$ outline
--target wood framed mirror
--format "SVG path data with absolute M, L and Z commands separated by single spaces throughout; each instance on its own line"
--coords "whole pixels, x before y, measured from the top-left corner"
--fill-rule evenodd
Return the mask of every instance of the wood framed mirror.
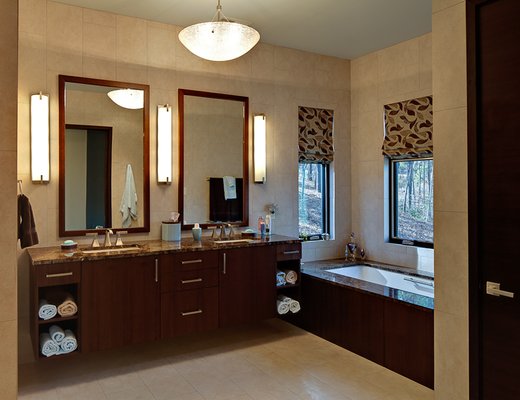
M 130 232 L 150 232 L 149 177 L 149 85 L 61 75 L 59 79 L 59 236 L 79 236 L 98 229 L 124 230 Z M 123 95 L 122 101 L 113 95 Z M 131 104 L 126 104 L 123 100 L 130 100 Z
M 183 89 L 178 90 L 179 124 L 179 198 L 178 203 L 183 229 L 190 229 L 194 223 L 199 223 L 203 228 L 220 223 L 229 223 L 241 226 L 248 226 L 248 172 L 249 102 L 247 97 Z

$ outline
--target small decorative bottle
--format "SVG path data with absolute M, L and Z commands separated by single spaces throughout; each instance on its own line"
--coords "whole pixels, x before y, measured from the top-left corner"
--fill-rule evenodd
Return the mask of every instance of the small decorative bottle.
M 355 234 L 352 232 L 350 236 L 349 242 L 347 243 L 346 250 L 346 260 L 352 262 L 356 262 L 356 254 L 358 246 L 355 240 Z
M 195 223 L 193 228 L 192 229 L 192 233 L 194 241 L 201 241 L 202 231 L 198 223 Z

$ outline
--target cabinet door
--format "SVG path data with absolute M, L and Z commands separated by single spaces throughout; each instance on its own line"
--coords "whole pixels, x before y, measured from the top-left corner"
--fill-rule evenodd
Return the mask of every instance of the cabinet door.
M 266 247 L 252 248 L 251 252 L 254 281 L 251 292 L 253 296 L 254 304 L 254 319 L 259 320 L 275 317 L 276 313 L 276 246 L 264 246 Z
M 220 286 L 219 295 L 219 327 L 225 327 L 248 322 L 254 321 L 253 310 L 253 302 L 255 289 L 253 271 L 253 265 L 251 255 L 251 248 L 233 249 L 221 250 L 219 256 L 219 267 L 220 273 L 219 282 Z
M 155 340 L 158 336 L 160 311 L 158 273 L 155 258 L 151 257 L 135 257 L 83 262 L 82 268 L 82 329 L 83 351 L 87 352 L 107 349 L 142 342 Z

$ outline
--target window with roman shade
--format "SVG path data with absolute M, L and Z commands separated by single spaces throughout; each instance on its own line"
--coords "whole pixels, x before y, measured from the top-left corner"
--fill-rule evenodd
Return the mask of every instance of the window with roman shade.
M 433 156 L 433 144 L 432 140 L 433 122 L 432 96 L 426 96 L 386 105 L 384 106 L 385 120 L 385 135 L 382 148 L 382 154 L 392 159 L 409 158 L 421 158 Z
M 332 163 L 334 154 L 333 145 L 333 110 L 331 110 L 300 106 L 298 109 L 299 137 L 298 146 L 299 144 L 299 163 L 315 163 L 328 164 Z

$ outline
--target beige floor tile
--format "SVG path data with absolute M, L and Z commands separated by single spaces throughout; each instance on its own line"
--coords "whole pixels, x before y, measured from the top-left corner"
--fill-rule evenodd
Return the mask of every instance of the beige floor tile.
M 315 400 L 433 400 L 433 391 L 318 337 L 278 320 L 272 320 L 258 325 L 201 334 L 110 351 L 87 354 L 54 363 L 39 362 L 21 365 L 19 369 L 19 400 L 63 400 L 71 398 L 82 400 Z

